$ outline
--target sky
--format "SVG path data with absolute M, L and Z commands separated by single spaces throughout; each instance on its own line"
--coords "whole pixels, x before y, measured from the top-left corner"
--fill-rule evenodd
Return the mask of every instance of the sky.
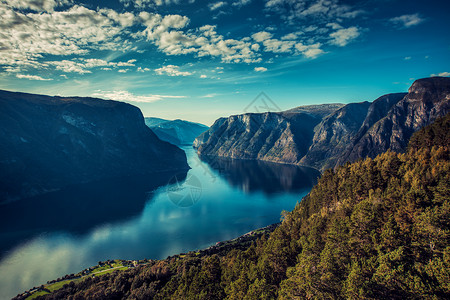
M 90 96 L 127 102 L 139 107 L 145 116 L 169 119 L 183 119 L 210 125 L 218 118 L 246 112 L 250 110 L 263 111 L 265 105 L 253 105 L 257 103 L 270 103 L 265 110 L 286 110 L 297 106 L 324 103 L 372 101 L 384 94 L 395 92 L 405 92 L 415 79 L 433 76 L 450 76 L 450 1 L 352 0 L 242 0 L 220 1 L 184 0 L 0 0 L 0 89 L 59 96 Z

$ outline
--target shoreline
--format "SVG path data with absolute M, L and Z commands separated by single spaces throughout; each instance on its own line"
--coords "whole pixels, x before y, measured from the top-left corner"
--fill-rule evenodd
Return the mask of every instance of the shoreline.
M 215 254 L 222 255 L 232 249 L 244 249 L 248 247 L 255 241 L 264 235 L 268 235 L 276 229 L 282 222 L 278 222 L 261 228 L 256 229 L 230 240 L 216 242 L 215 244 L 205 248 L 177 254 L 158 260 L 153 259 L 131 260 L 124 260 L 120 259 L 101 261 L 96 266 L 92 266 L 75 274 L 68 274 L 62 277 L 52 280 L 47 281 L 47 283 L 32 288 L 17 295 L 12 300 L 32 299 L 42 295 L 49 294 L 61 288 L 66 284 L 73 282 L 80 282 L 90 277 L 100 276 L 108 273 L 115 272 L 124 271 L 131 268 L 141 267 L 158 261 L 162 261 L 172 259 L 181 259 L 187 256 L 192 256 L 201 257 Z

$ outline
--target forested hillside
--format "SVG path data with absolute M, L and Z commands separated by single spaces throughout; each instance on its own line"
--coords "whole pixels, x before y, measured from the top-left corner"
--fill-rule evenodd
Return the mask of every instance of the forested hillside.
M 199 257 L 195 252 L 155 262 L 149 265 L 86 280 L 78 284 L 71 284 L 47 296 L 46 299 L 257 299 L 412 299 L 420 298 L 433 299 L 450 299 L 450 192 L 449 133 L 450 114 L 414 134 L 407 154 L 389 152 L 332 170 L 326 171 L 308 196 L 303 199 L 291 213 L 283 213 L 283 223 L 267 238 L 262 238 L 246 249 L 234 249 L 223 254 Z

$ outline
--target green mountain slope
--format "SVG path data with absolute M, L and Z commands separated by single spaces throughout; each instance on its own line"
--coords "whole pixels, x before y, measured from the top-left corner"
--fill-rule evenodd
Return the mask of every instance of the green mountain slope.
M 408 153 L 402 154 L 387 152 L 372 159 L 366 159 L 325 172 L 310 194 L 302 200 L 292 212 L 283 214 L 284 222 L 267 238 L 263 237 L 246 249 L 238 248 L 219 254 L 200 256 L 194 253 L 153 262 L 149 265 L 86 280 L 80 283 L 67 285 L 61 289 L 46 296 L 46 299 L 248 299 L 450 299 L 450 166 L 448 141 L 450 134 L 448 128 L 450 114 L 414 134 Z

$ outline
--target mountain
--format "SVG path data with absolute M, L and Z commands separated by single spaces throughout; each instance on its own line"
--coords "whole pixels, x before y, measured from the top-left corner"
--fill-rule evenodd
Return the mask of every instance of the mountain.
M 250 113 L 218 119 L 209 130 L 197 137 L 193 144 L 200 155 L 209 155 L 243 159 L 255 159 L 283 163 L 298 164 L 300 160 L 307 152 L 313 138 L 315 126 L 319 124 L 324 116 L 334 111 L 343 105 L 337 104 L 323 104 L 325 105 L 306 106 L 283 112 Z
M 43 287 L 38 290 L 43 299 L 402 299 L 450 299 L 450 217 L 449 212 L 450 152 L 450 114 L 414 134 L 407 152 L 403 154 L 388 151 L 373 159 L 367 158 L 351 164 L 327 170 L 314 188 L 290 213 L 283 213 L 283 222 L 268 236 L 263 236 L 251 244 L 239 243 L 239 238 L 226 243 L 229 247 L 210 255 L 207 251 L 195 251 L 157 261 L 150 261 L 144 265 L 99 276 L 72 280 L 57 283 L 58 290 Z M 14 299 L 24 299 L 31 294 L 24 293 Z
M 33 196 L 58 189 L 73 184 L 91 182 L 108 178 L 148 174 L 161 171 L 187 170 L 189 167 L 187 163 L 185 153 L 179 148 L 161 140 L 145 125 L 143 116 L 138 108 L 125 103 L 91 98 L 67 97 L 53 97 L 41 95 L 0 91 L 0 201 L 13 200 Z
M 307 154 L 301 159 L 300 164 L 314 167 L 323 171 L 328 168 L 332 168 L 345 162 L 342 158 L 342 154 L 352 148 L 354 142 L 359 136 L 363 136 L 372 126 L 387 114 L 390 109 L 406 95 L 406 93 L 398 93 L 385 95 L 377 99 L 371 103 L 369 102 L 354 103 L 348 104 L 327 116 L 322 121 L 314 130 L 315 132 L 312 144 L 309 148 Z M 359 157 L 365 157 L 364 153 Z
M 409 140 L 414 132 L 431 123 L 439 117 L 446 115 L 450 110 L 450 78 L 444 77 L 433 77 L 416 80 L 409 89 L 408 94 L 391 108 L 385 116 L 364 132 L 356 136 L 352 145 L 339 159 L 338 164 L 341 164 L 347 161 L 353 162 L 362 157 L 368 156 L 373 157 L 388 150 L 392 150 L 396 152 L 405 152 Z
M 192 145 L 195 138 L 210 128 L 205 125 L 197 123 L 177 119 L 172 121 L 163 119 L 150 117 L 146 117 L 145 122 L 148 127 L 152 129 L 152 130 L 160 139 L 179 146 L 184 145 Z
M 194 146 L 200 155 L 220 156 L 244 159 L 255 159 L 313 167 L 321 171 L 366 157 L 373 157 L 388 150 L 399 152 L 405 151 L 407 143 L 413 133 L 450 111 L 450 78 L 433 77 L 416 80 L 407 93 L 386 94 L 374 101 L 331 106 L 323 105 L 300 107 L 283 112 L 275 113 L 245 114 L 218 119 L 208 131 L 198 137 L 194 142 Z

